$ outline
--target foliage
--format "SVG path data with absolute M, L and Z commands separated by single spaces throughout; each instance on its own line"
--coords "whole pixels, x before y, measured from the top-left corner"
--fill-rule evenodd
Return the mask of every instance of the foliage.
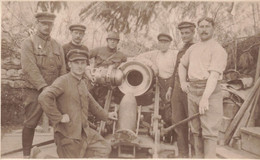
M 54 13 L 55 11 L 59 12 L 62 8 L 66 9 L 68 6 L 67 7 L 67 2 L 63 1 L 40 1 L 38 2 L 37 3 L 37 11 L 40 10 L 43 12 L 49 12 Z
M 1 125 L 16 124 L 22 124 L 23 122 L 23 113 L 24 109 L 22 105 L 22 91 L 17 89 L 14 89 L 10 87 L 5 85 L 1 85 Z
M 79 15 L 80 15 L 82 20 L 86 19 L 89 15 L 92 15 L 92 20 L 99 20 L 107 24 L 107 31 L 115 30 L 121 32 L 129 33 L 130 32 L 130 28 L 134 28 L 134 30 L 142 30 L 143 27 L 148 24 L 151 19 L 155 16 L 154 9 L 159 2 L 158 1 L 152 2 L 135 2 L 131 1 L 121 2 L 109 2 L 103 1 L 105 2 L 94 2 L 85 8 L 82 9 Z

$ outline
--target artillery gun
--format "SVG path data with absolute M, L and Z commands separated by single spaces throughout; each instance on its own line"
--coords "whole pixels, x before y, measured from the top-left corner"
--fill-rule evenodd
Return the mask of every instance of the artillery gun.
M 101 122 L 99 129 L 100 133 L 111 143 L 112 149 L 111 157 L 116 158 L 165 158 L 174 157 L 175 153 L 175 149 L 173 145 L 162 141 L 163 136 L 160 136 L 160 130 L 163 126 L 164 122 L 162 120 L 161 115 L 159 115 L 160 101 L 159 95 L 160 93 L 159 89 L 158 78 L 154 76 L 151 68 L 141 62 L 133 61 L 129 61 L 122 64 L 119 68 L 124 74 L 113 74 L 116 75 L 124 75 L 121 79 L 122 81 L 118 87 L 119 89 L 124 95 L 119 104 L 113 105 L 112 98 L 112 88 L 108 93 L 106 98 L 105 109 L 108 110 L 114 110 L 118 112 L 118 121 L 113 122 L 112 126 L 108 124 L 104 127 L 104 122 Z M 118 79 L 113 81 L 119 82 L 120 77 L 110 78 L 111 79 Z M 107 82 L 102 84 L 109 84 Z M 106 128 L 112 128 L 112 130 Z

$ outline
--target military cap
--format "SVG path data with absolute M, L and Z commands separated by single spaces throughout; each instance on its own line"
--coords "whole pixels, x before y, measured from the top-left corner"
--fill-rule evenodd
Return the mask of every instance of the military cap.
M 158 41 L 172 41 L 172 38 L 169 34 L 165 33 L 160 33 L 157 37 Z
M 72 24 L 74 25 L 70 25 L 69 28 L 70 31 L 77 30 L 84 31 L 85 33 L 86 27 L 84 25 L 78 24 Z
M 115 39 L 120 40 L 119 35 L 119 33 L 112 31 L 113 32 L 109 32 L 107 38 L 108 39 Z
M 54 20 L 56 17 L 56 15 L 52 13 L 44 12 L 40 12 L 42 13 L 37 13 L 35 14 L 35 18 L 40 22 L 54 22 Z
M 68 56 L 66 56 L 69 61 L 80 60 L 88 60 L 88 52 L 84 50 L 77 49 L 73 49 L 69 51 L 67 55 Z
M 193 27 L 196 28 L 196 25 L 195 24 L 191 22 L 184 21 L 178 24 L 178 29 L 187 28 Z

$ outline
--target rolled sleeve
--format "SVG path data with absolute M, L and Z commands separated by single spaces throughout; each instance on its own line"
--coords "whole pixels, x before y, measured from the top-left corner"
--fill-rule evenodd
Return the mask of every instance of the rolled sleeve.
M 47 84 L 42 75 L 36 63 L 36 60 L 33 51 L 33 45 L 30 39 L 28 39 L 24 41 L 21 48 L 21 63 L 22 69 L 26 77 L 26 80 L 30 82 L 37 90 L 39 90 L 46 86 L 47 86 Z
M 225 49 L 220 46 L 218 47 L 216 47 L 216 48 L 212 54 L 210 65 L 208 69 L 208 71 L 215 71 L 221 74 L 222 74 L 226 67 L 227 63 L 227 54 L 225 50 Z

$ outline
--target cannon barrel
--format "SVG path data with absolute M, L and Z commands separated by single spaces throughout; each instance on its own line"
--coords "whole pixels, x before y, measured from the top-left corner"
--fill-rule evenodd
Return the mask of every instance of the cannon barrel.
M 119 90 L 125 94 L 132 94 L 135 96 L 139 96 L 145 93 L 150 87 L 152 83 L 153 79 L 153 73 L 151 68 L 140 62 L 134 61 L 128 61 L 120 66 L 119 68 L 122 70 L 124 77 L 122 84 L 117 88 L 121 89 Z

